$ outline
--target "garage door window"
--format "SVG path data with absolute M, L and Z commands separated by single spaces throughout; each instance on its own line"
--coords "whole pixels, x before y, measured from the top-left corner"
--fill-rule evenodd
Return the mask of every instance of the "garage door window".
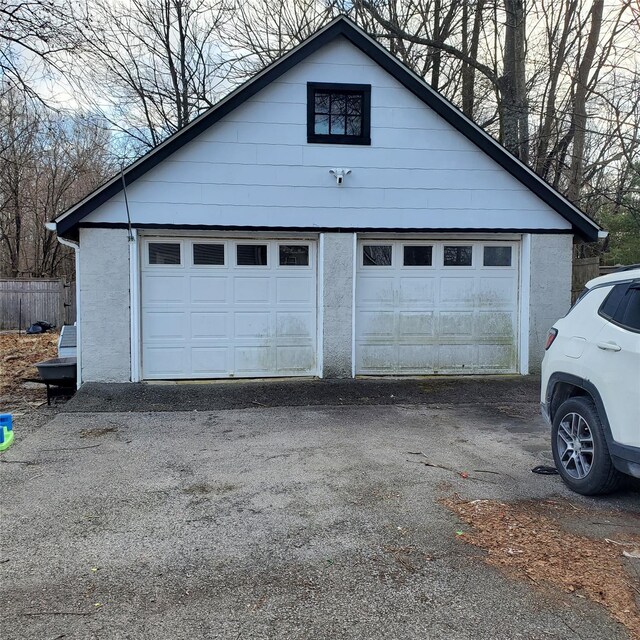
M 363 245 L 363 266 L 392 266 L 392 245 Z
M 151 242 L 148 246 L 149 265 L 181 265 L 181 247 L 180 243 Z
M 237 244 L 237 266 L 265 266 L 268 264 L 267 255 L 267 245 L 247 244 Z
M 224 244 L 198 243 L 194 243 L 193 248 L 193 264 L 197 266 L 223 266 L 225 263 L 225 259 Z
M 472 266 L 472 246 L 460 246 L 446 245 L 444 248 L 444 266 Z
M 282 266 L 309 266 L 309 247 L 306 245 L 279 245 L 279 264 Z
M 433 247 L 429 245 L 408 245 L 403 247 L 403 266 L 432 266 L 432 259 Z
M 509 246 L 485 246 L 484 249 L 483 262 L 483 266 L 498 267 L 511 266 L 512 256 L 512 248 Z

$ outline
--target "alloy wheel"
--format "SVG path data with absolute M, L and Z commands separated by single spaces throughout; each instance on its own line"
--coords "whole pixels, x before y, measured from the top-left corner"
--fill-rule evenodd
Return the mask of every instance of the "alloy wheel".
M 593 464 L 594 450 L 593 436 L 589 425 L 582 415 L 573 412 L 565 415 L 559 424 L 557 435 L 557 443 L 559 458 L 567 474 L 574 479 L 583 480 L 589 473 Z

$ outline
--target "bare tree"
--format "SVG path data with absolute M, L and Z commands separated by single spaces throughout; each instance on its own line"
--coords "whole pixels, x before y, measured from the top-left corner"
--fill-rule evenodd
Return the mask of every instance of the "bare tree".
M 236 53 L 234 65 L 234 80 L 244 80 L 287 52 L 308 37 L 333 17 L 333 6 L 331 2 L 324 3 L 313 0 L 248 0 L 235 3 L 233 19 L 228 30 L 229 41 Z
M 52 66 L 57 69 L 61 53 L 75 51 L 78 46 L 83 18 L 78 9 L 70 0 L 1 0 L 0 5 L 0 73 L 3 91 L 13 88 L 17 88 L 33 98 L 39 98 L 37 84 L 43 72 Z M 29 64 L 25 66 L 25 59 L 29 60 Z
M 113 169 L 109 139 L 102 123 L 93 118 L 80 115 L 67 116 L 51 111 L 15 88 L 5 90 L 0 100 L 0 266 L 0 276 L 45 276 L 67 274 L 74 268 L 68 258 L 69 252 L 57 242 L 54 235 L 46 231 L 44 224 L 63 211 L 103 181 Z
M 85 66 L 78 78 L 80 87 L 90 86 L 90 95 L 85 94 L 90 104 L 118 130 L 134 141 L 138 152 L 156 145 L 168 135 L 181 128 L 216 101 L 230 86 L 225 82 L 228 66 L 220 31 L 231 15 L 228 0 L 129 0 L 126 4 L 103 0 L 97 0 L 92 10 L 81 60 Z

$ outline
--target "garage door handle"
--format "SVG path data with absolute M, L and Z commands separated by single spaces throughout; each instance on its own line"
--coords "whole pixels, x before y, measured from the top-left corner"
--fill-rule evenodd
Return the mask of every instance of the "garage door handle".
M 596 344 L 599 349 L 610 351 L 614 351 L 616 352 L 621 351 L 621 347 L 615 343 L 611 342 L 601 342 Z

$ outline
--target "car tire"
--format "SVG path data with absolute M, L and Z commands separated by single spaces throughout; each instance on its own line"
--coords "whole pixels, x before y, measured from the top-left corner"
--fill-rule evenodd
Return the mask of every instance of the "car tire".
M 562 479 L 569 488 L 580 494 L 590 496 L 610 493 L 620 487 L 624 477 L 613 465 L 599 414 L 591 398 L 583 396 L 567 399 L 555 412 L 552 429 L 552 450 L 556 467 Z

